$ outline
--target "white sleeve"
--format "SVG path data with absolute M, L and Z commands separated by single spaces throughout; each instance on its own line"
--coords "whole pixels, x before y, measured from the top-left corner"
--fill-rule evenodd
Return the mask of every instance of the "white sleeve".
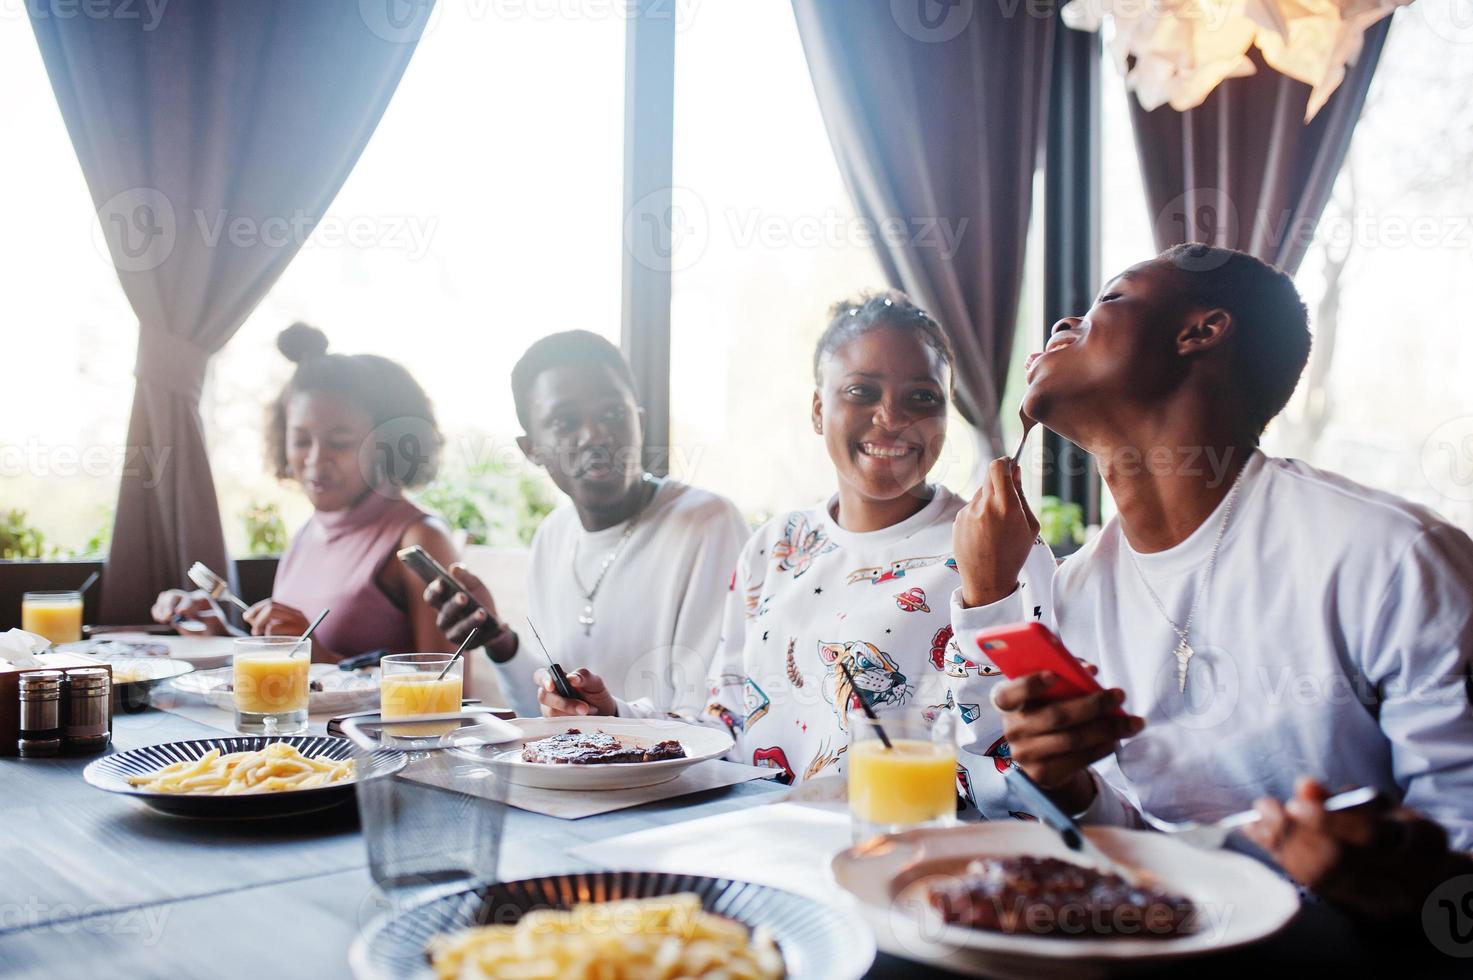
M 533 678 L 538 665 L 535 646 L 529 654 L 528 645 L 533 639 L 518 630 L 518 648 L 510 659 L 501 663 L 492 662 L 503 695 L 520 717 L 539 717 L 541 712 L 536 685 Z M 528 613 L 536 623 L 545 621 L 544 611 L 540 606 L 540 598 L 542 594 L 548 523 L 545 519 L 535 532 L 530 548 L 527 570 L 527 593 Z M 508 629 L 513 628 L 511 624 L 506 624 Z
M 1473 700 L 1473 543 L 1465 533 L 1447 524 L 1424 530 L 1399 563 L 1375 612 L 1372 629 L 1361 652 L 1366 677 L 1378 695 L 1379 724 L 1391 746 L 1393 773 L 1406 805 L 1440 823 L 1448 832 L 1452 848 L 1473 850 Z
M 733 761 L 748 762 L 742 742 L 745 720 L 745 687 L 744 650 L 748 614 L 747 596 L 760 589 L 765 577 L 766 563 L 756 555 L 758 537 L 755 533 L 742 550 L 728 593 L 721 623 L 721 634 L 709 672 L 705 703 L 697 721 L 726 729 L 737 742 L 729 756 Z
M 619 715 L 638 717 L 695 716 L 701 713 L 708 701 L 708 676 L 722 633 L 722 618 L 736 567 L 749 531 L 735 507 L 728 505 L 702 528 L 703 534 L 688 564 L 681 572 L 684 583 L 684 593 L 678 605 L 669 659 L 671 704 L 661 707 L 645 697 L 629 702 L 618 699 Z
M 961 715 L 959 729 L 959 763 L 963 794 L 983 818 L 1005 818 L 1027 810 L 1008 789 L 1003 778 L 1009 756 L 1000 717 L 991 700 L 992 689 L 1004 676 L 985 658 L 975 640 L 981 630 L 996 626 L 1034 621 L 1053 627 L 1052 591 L 1056 562 L 1048 546 L 1040 538 L 1031 550 L 1020 576 L 1018 587 L 1012 594 L 988 606 L 964 608 L 959 588 L 952 593 L 951 606 L 954 648 L 944 652 L 949 697 Z

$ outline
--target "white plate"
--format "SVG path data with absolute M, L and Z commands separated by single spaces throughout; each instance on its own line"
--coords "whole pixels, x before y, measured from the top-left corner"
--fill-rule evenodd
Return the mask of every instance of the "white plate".
M 733 747 L 733 739 L 723 731 L 666 719 L 632 719 L 598 716 L 575 718 L 516 718 L 508 723 L 520 730 L 521 739 L 501 745 L 458 748 L 450 750 L 488 765 L 513 784 L 539 788 L 567 790 L 614 790 L 654 785 L 674 779 L 686 768 L 708 759 L 719 758 Z M 571 730 L 606 732 L 644 747 L 670 738 L 680 741 L 687 758 L 647 762 L 585 765 L 530 763 L 520 759 L 524 743 Z
M 170 658 L 190 663 L 198 670 L 208 670 L 229 664 L 233 646 L 233 638 L 228 636 L 186 636 L 154 635 L 141 632 L 119 632 L 103 634 L 76 644 L 63 644 L 59 649 L 90 654 L 94 643 L 104 641 L 117 646 L 125 644 L 142 644 L 149 647 L 165 646 Z
M 376 674 L 368 670 L 342 671 L 333 664 L 317 663 L 309 667 L 309 680 L 321 682 L 324 690 L 309 692 L 309 714 L 336 714 L 378 707 L 381 700 Z M 174 680 L 171 685 L 181 692 L 199 697 L 214 706 L 233 710 L 233 693 L 229 686 L 232 680 L 232 669 L 222 668 L 189 674 Z
M 1122 961 L 1145 962 L 1218 952 L 1262 940 L 1285 926 L 1300 908 L 1297 889 L 1267 867 L 1239 853 L 1199 850 L 1163 835 L 1113 828 L 1087 828 L 1087 835 L 1112 858 L 1152 873 L 1165 889 L 1187 895 L 1198 909 L 1196 928 L 1187 934 L 1163 938 L 1043 936 L 1018 936 L 947 925 L 927 905 L 920 876 L 930 869 L 942 874 L 959 870 L 975 857 L 1032 855 L 1073 860 L 1057 833 L 1040 824 L 1018 821 L 997 821 L 944 829 L 913 831 L 850 848 L 836 856 L 831 865 L 837 883 L 855 896 L 885 951 L 971 973 L 1002 977 L 1098 976 L 1121 968 Z

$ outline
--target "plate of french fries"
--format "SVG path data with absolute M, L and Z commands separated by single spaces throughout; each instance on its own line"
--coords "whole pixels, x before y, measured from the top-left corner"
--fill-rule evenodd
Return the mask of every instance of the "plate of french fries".
M 868 970 L 876 953 L 871 933 L 857 917 L 790 892 L 743 881 L 658 872 L 594 871 L 499 883 L 468 884 L 441 891 L 377 917 L 363 930 L 350 951 L 350 965 L 357 980 L 471 980 L 513 976 L 526 980 L 659 980 L 675 977 L 763 980 L 798 977 L 820 980 L 855 980 Z
M 182 816 L 228 819 L 251 819 L 296 815 L 334 807 L 352 800 L 360 762 L 371 777 L 387 774 L 405 765 L 403 753 L 381 751 L 355 761 L 353 746 L 347 739 L 322 736 L 230 736 L 170 743 L 115 753 L 90 763 L 83 772 L 84 779 L 96 788 L 137 798 L 157 811 Z

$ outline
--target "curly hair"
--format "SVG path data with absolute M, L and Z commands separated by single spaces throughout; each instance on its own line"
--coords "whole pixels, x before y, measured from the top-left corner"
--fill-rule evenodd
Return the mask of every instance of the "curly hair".
M 407 473 L 386 472 L 385 477 L 401 488 L 418 488 L 431 482 L 437 474 L 444 443 L 430 398 L 406 368 L 394 361 L 378 355 L 328 353 L 328 339 L 323 332 L 304 323 L 295 323 L 278 335 L 277 348 L 298 367 L 267 410 L 266 441 L 267 466 L 278 479 L 291 479 L 286 450 L 286 419 L 288 403 L 295 395 L 306 392 L 332 394 L 343 398 L 369 415 L 375 430 L 395 422 L 410 427 L 419 445 Z
M 820 371 L 824 358 L 855 337 L 880 327 L 914 331 L 939 355 L 948 368 L 954 364 L 955 354 L 951 343 L 937 321 L 919 307 L 902 291 L 892 289 L 878 292 L 863 291 L 857 300 L 842 300 L 833 304 L 829 310 L 830 322 L 817 342 L 813 357 L 815 384 L 821 383 Z

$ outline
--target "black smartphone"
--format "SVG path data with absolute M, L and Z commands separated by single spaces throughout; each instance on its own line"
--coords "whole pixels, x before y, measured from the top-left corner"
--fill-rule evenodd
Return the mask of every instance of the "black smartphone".
M 439 581 L 452 595 L 457 592 L 464 594 L 469 604 L 468 613 L 482 608 L 476 600 L 468 594 L 462 585 L 422 547 L 415 545 L 397 551 L 398 558 L 427 584 L 433 581 Z M 500 624 L 488 615 L 487 622 L 478 628 L 487 640 L 497 635 L 501 630 Z
M 397 557 L 427 584 L 438 579 L 452 592 L 463 592 L 464 588 L 451 575 L 448 570 L 443 567 L 426 551 L 421 546 L 415 545 L 397 551 Z

